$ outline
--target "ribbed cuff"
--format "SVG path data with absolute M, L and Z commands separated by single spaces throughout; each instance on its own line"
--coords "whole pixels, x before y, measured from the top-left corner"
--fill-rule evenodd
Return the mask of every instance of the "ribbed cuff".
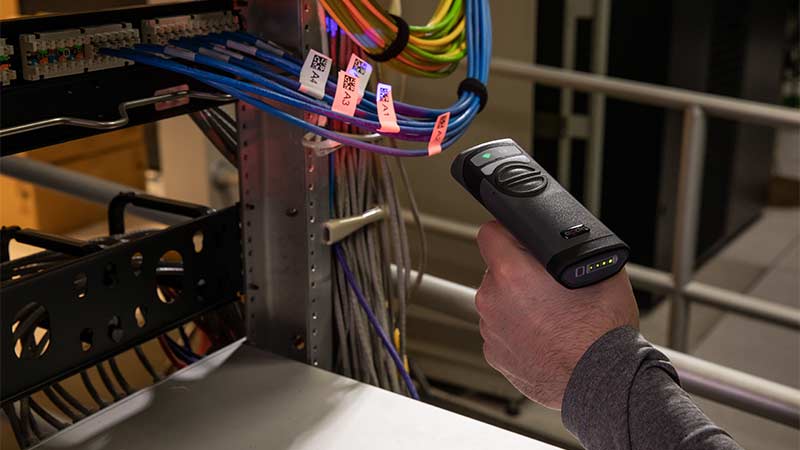
M 630 389 L 636 374 L 646 366 L 655 365 L 665 369 L 677 382 L 677 375 L 665 355 L 655 349 L 641 336 L 637 330 L 630 327 L 622 327 L 610 331 L 593 343 L 580 359 L 573 372 L 566 388 L 562 406 L 562 421 L 567 429 L 588 449 L 621 450 L 630 449 L 629 418 L 628 410 Z

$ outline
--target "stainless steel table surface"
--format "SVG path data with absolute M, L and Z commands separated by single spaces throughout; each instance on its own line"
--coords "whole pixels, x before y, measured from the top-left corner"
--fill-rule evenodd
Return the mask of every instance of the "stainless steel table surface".
M 429 405 L 256 349 L 240 341 L 178 372 L 155 386 L 142 390 L 41 443 L 36 449 L 129 450 L 150 449 L 281 449 L 304 450 L 332 449 L 339 450 L 373 449 L 386 450 L 403 449 L 426 450 L 512 449 L 542 450 L 556 448 L 523 436 Z

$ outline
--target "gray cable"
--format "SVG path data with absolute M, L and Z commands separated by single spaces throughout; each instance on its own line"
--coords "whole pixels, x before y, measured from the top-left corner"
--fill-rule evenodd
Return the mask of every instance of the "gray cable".
M 222 120 L 219 115 L 213 112 L 213 110 L 203 110 L 201 112 L 209 122 L 215 131 L 217 131 L 230 146 L 236 151 L 238 148 L 238 134 L 235 128 L 235 125 L 232 129 L 229 123 L 228 125 L 223 118 Z
M 362 350 L 358 354 L 363 355 L 362 368 L 369 384 L 380 385 L 380 377 L 378 373 L 378 368 L 375 363 L 375 355 L 378 351 L 374 334 L 372 333 L 366 318 L 353 293 L 347 293 L 353 305 L 353 309 L 356 320 L 359 346 Z M 362 208 L 363 202 L 359 189 L 362 185 L 363 170 L 360 166 L 360 152 L 349 148 L 345 154 L 348 179 L 348 192 L 350 198 L 348 215 L 358 215 Z M 363 278 L 355 242 L 350 238 L 344 244 L 346 259 L 352 267 L 360 285 L 364 287 Z
M 216 106 L 206 110 L 210 115 L 215 117 L 225 128 L 226 131 L 232 136 L 236 137 L 238 133 L 236 121 L 229 115 L 218 106 Z
M 67 425 L 56 418 L 52 415 L 46 410 L 42 407 L 33 399 L 33 398 L 29 398 L 31 409 L 45 421 L 57 430 L 65 429 Z
M 51 387 L 47 387 L 42 390 L 46 396 L 54 406 L 68 417 L 72 422 L 76 422 L 80 420 L 83 416 L 79 413 L 74 412 L 73 410 L 62 401 L 52 389 Z
M 367 329 L 353 293 L 348 291 L 346 295 L 350 302 L 355 326 L 356 348 L 355 355 L 360 359 L 359 364 L 361 369 L 360 380 L 373 384 L 377 384 L 377 375 L 374 371 L 374 367 L 372 363 L 372 348 Z M 345 196 L 345 212 L 347 216 L 355 215 L 357 206 L 357 182 L 354 162 L 355 152 L 349 149 L 342 152 L 342 158 L 344 163 L 341 167 L 345 168 L 344 178 L 346 182 L 342 191 Z M 352 248 L 352 241 L 348 240 L 342 243 L 346 258 L 356 274 L 358 270 L 357 262 L 352 261 Z
M 428 256 L 428 245 L 423 223 L 421 222 L 419 207 L 409 179 L 407 171 L 402 161 L 399 157 L 395 157 L 394 159 L 398 168 L 406 193 L 412 215 L 417 231 L 420 249 L 420 258 L 416 276 L 411 295 L 412 297 L 419 287 L 421 283 L 426 269 Z
M 405 280 L 407 275 L 407 271 L 404 262 L 402 247 L 402 238 L 398 223 L 394 218 L 399 216 L 399 211 L 397 211 L 397 205 L 393 198 L 392 181 L 384 159 L 383 162 L 384 169 L 388 173 L 384 173 L 383 182 L 386 187 L 391 220 L 389 222 L 391 229 L 391 234 L 394 251 L 395 263 L 398 269 L 397 283 L 398 295 L 398 309 L 397 313 L 401 337 L 400 336 L 400 343 L 399 353 L 402 358 L 405 353 L 405 315 L 406 285 Z
M 109 404 L 103 400 L 94 386 L 86 370 L 80 372 L 80 376 L 83 383 L 87 391 L 100 409 L 105 408 Z
M 394 214 L 392 218 L 398 228 L 400 236 L 400 243 L 401 259 L 403 264 L 404 276 L 402 283 L 404 290 L 404 295 L 397 314 L 398 318 L 398 327 L 400 331 L 399 347 L 399 351 L 406 362 L 407 360 L 407 307 L 411 291 L 410 293 L 411 260 L 410 249 L 407 232 L 403 218 L 399 197 L 395 188 L 395 183 L 394 178 L 386 158 L 383 158 L 384 166 L 389 178 L 390 198 L 394 208 Z M 387 272 L 390 266 L 386 266 Z
M 105 387 L 115 400 L 113 401 L 120 401 L 124 396 L 117 391 L 107 373 L 101 362 L 95 366 Z
M 401 216 L 398 192 L 389 166 L 384 157 L 346 147 L 335 152 L 333 158 L 336 167 L 334 208 L 336 217 L 349 217 L 357 215 L 376 205 L 383 205 L 389 209 L 389 217 L 384 221 L 365 227 L 340 243 L 346 260 L 351 267 L 355 278 L 372 308 L 381 327 L 393 338 L 397 329 L 401 335 L 399 350 L 405 357 L 405 311 L 411 289 L 411 259 L 407 232 Z M 367 322 L 366 316 L 347 285 L 339 268 L 334 266 L 333 293 L 335 326 L 339 336 L 338 345 L 337 366 L 340 371 L 362 381 L 401 393 L 406 391 L 396 368 L 383 349 L 383 345 Z M 389 271 L 392 264 L 397 265 L 400 276 L 394 282 Z
M 20 420 L 14 407 L 13 404 L 8 404 L 2 407 L 8 418 L 13 432 L 18 443 L 21 448 L 25 448 L 31 445 L 27 437 L 22 433 Z
M 30 417 L 31 414 L 30 409 L 29 398 L 24 398 L 19 402 L 20 406 L 19 416 L 20 418 L 20 430 L 22 434 L 26 436 L 32 446 L 36 444 L 40 441 L 32 432 L 31 428 Z
M 336 274 L 339 291 L 347 333 L 347 344 L 350 348 L 352 371 L 353 377 L 364 382 L 366 378 L 363 374 L 361 360 L 360 362 L 361 354 L 358 350 L 358 326 L 353 309 L 353 303 L 350 291 L 338 266 L 334 266 Z M 336 197 L 335 199 L 337 210 L 342 217 L 349 217 L 349 184 L 347 181 L 347 174 L 340 171 L 335 179 L 336 187 Z M 343 149 L 334 154 L 336 167 L 342 169 L 346 167 L 345 160 L 346 151 Z
M 71 406 L 82 414 L 82 415 L 87 416 L 93 413 L 90 409 L 86 407 L 79 401 L 74 397 L 59 383 L 55 383 L 53 386 L 54 390 Z
M 35 436 L 37 440 L 41 441 L 45 436 L 36 420 L 34 416 L 31 412 L 30 405 L 28 405 L 27 410 L 26 416 L 26 420 L 28 420 L 29 426 Z M 32 401 L 30 397 L 25 400 L 28 402 Z
M 376 293 L 376 301 L 374 309 L 382 325 L 394 342 L 394 330 L 396 321 L 394 316 L 395 308 L 386 280 L 387 274 L 385 268 L 389 267 L 389 262 L 384 259 L 385 255 L 382 246 L 380 226 L 369 226 L 366 236 L 368 253 L 369 275 Z M 397 371 L 387 352 L 379 352 L 380 359 L 376 363 L 380 364 L 380 370 L 387 374 L 389 381 L 389 389 L 395 392 L 402 392 Z M 370 199 L 369 203 L 386 204 L 386 193 L 380 180 L 382 173 L 380 169 L 380 156 L 370 155 L 374 167 L 372 183 L 375 197 Z
M 156 383 L 162 380 L 162 378 L 154 368 L 144 352 L 140 345 L 136 345 L 134 348 L 137 357 L 145 369 L 150 375 L 154 383 Z
M 110 367 L 113 375 L 117 381 L 120 387 L 122 388 L 126 395 L 132 394 L 133 390 L 123 375 L 116 362 L 115 357 L 111 357 L 108 361 Z
M 374 288 L 373 281 L 375 270 L 370 264 L 371 260 L 367 243 L 368 228 L 364 228 L 354 235 L 352 239 L 354 260 L 357 278 L 382 328 L 388 331 L 385 315 L 385 308 L 380 293 Z M 356 159 L 356 171 L 357 175 L 356 196 L 358 200 L 358 204 L 354 213 L 360 215 L 373 204 L 369 180 L 371 180 L 373 171 L 373 162 L 372 155 L 366 152 L 354 152 Z M 381 350 L 382 344 L 374 331 L 370 336 L 374 359 L 372 363 L 378 376 L 379 387 L 390 389 L 390 383 L 388 374 L 384 369 L 385 352 Z
M 203 111 L 200 111 L 188 114 L 195 124 L 204 134 L 207 138 L 224 158 L 235 167 L 238 165 L 237 148 L 236 142 L 229 139 L 215 128 L 209 120 L 207 115 L 203 114 Z

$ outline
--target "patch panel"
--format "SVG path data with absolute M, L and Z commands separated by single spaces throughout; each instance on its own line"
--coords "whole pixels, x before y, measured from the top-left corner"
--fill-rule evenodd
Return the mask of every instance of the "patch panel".
M 0 85 L 4 86 L 10 84 L 11 80 L 15 80 L 17 76 L 16 72 L 11 65 L 11 57 L 14 53 L 14 46 L 6 44 L 6 40 L 4 38 L 0 38 Z
M 143 42 L 154 44 L 165 44 L 172 39 L 226 31 L 236 31 L 240 30 L 238 17 L 230 11 L 220 11 L 216 12 L 148 19 L 142 21 L 141 26 Z
M 132 63 L 121 59 L 99 54 L 98 50 L 105 47 L 110 48 L 129 47 L 140 42 L 139 31 L 129 23 L 119 23 L 90 27 L 20 35 L 20 44 L 23 79 L 32 81 L 124 66 Z

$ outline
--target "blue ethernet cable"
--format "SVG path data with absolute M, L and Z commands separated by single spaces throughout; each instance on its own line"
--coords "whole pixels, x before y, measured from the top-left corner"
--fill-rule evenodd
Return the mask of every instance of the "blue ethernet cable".
M 412 156 L 428 156 L 428 149 L 412 150 L 401 150 L 361 141 L 306 122 L 301 119 L 279 110 L 254 96 L 246 93 L 245 90 L 254 91 L 263 96 L 290 104 L 294 102 L 284 96 L 243 82 L 185 66 L 170 60 L 166 60 L 132 50 L 101 49 L 101 52 L 109 55 L 127 59 L 137 62 L 163 68 L 194 77 L 207 84 L 261 109 L 273 115 L 314 133 L 341 143 L 345 145 L 384 154 L 403 157 Z M 463 126 L 453 130 L 454 136 L 450 132 L 441 147 L 446 148 L 465 132 L 467 126 Z M 474 104 L 468 109 L 468 113 L 477 114 L 478 105 Z M 353 123 L 353 119 L 349 118 L 349 122 Z
M 163 46 L 138 45 L 136 50 L 101 50 L 105 53 L 184 74 L 199 80 L 282 119 L 315 133 L 343 144 L 375 152 L 397 156 L 428 156 L 427 150 L 401 150 L 361 141 L 308 123 L 263 102 L 264 98 L 347 123 L 367 131 L 375 131 L 381 127 L 376 115 L 375 93 L 366 92 L 354 118 L 330 110 L 331 92 L 335 92 L 336 84 L 329 80 L 326 87 L 329 94 L 319 101 L 297 91 L 298 82 L 268 69 L 264 62 L 296 76 L 301 68 L 299 59 L 246 33 L 226 33 L 182 39 L 169 43 L 183 49 L 185 53 L 169 51 Z M 433 119 L 443 112 L 450 112 L 451 116 L 443 148 L 447 148 L 465 133 L 467 127 L 480 110 L 480 100 L 477 94 L 464 90 L 455 104 L 445 109 L 432 109 L 395 102 L 401 132 L 388 136 L 409 141 L 428 141 L 434 125 Z M 488 1 L 484 0 L 468 0 L 465 5 L 467 19 L 466 36 L 469 47 L 467 76 L 485 83 L 488 79 L 491 32 Z M 232 51 L 243 48 L 233 42 L 254 47 L 249 55 L 241 54 L 241 59 L 231 58 L 227 62 L 211 57 L 215 45 L 225 46 Z M 249 82 L 179 63 L 173 59 L 155 58 L 146 53 L 171 54 L 240 77 Z M 200 48 L 206 48 L 209 52 L 199 53 Z M 263 47 L 270 47 L 271 51 L 266 51 Z

